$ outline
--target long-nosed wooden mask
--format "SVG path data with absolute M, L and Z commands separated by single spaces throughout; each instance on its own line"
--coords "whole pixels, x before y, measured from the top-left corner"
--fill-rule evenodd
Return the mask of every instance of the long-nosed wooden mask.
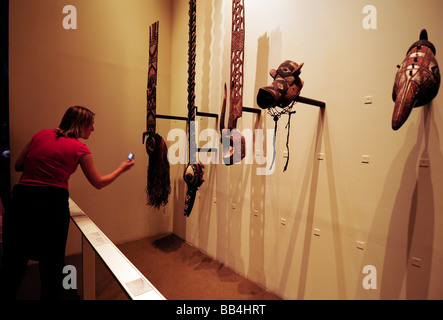
M 395 103 L 392 119 L 392 126 L 393 130 L 397 130 L 405 123 L 413 107 L 419 107 L 428 104 L 434 99 L 438 92 L 440 84 L 440 74 L 438 64 L 435 57 L 436 51 L 434 46 L 428 39 L 427 33 L 424 28 L 420 34 L 420 39 L 411 45 L 407 52 L 407 54 L 396 74 L 392 95 L 393 100 Z

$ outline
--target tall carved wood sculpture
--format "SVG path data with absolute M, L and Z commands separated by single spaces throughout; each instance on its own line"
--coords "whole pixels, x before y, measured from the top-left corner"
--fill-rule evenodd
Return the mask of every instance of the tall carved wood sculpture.
M 244 0 L 233 0 L 232 5 L 232 25 L 231 48 L 230 105 L 229 112 L 228 125 L 226 129 L 224 121 L 225 116 L 227 93 L 226 83 L 224 89 L 224 98 L 222 106 L 220 125 L 222 148 L 222 157 L 225 165 L 231 165 L 240 162 L 245 156 L 245 139 L 237 129 L 237 120 L 242 116 L 243 100 L 243 74 L 245 25 L 244 12 Z
M 146 138 L 146 148 L 149 158 L 147 177 L 147 185 L 148 205 L 158 208 L 167 204 L 169 195 L 171 191 L 170 182 L 170 168 L 167 156 L 168 151 L 166 143 L 161 136 L 156 133 L 156 96 L 157 76 L 158 54 L 158 40 L 159 22 L 154 22 L 149 29 L 149 54 L 148 69 L 147 92 L 147 107 L 146 130 L 143 134 L 143 144 Z
M 187 191 L 185 199 L 184 215 L 189 217 L 193 207 L 197 191 L 204 181 L 203 178 L 203 173 L 204 165 L 200 163 L 197 163 L 197 148 L 195 132 L 195 124 L 194 124 L 196 112 L 195 101 L 195 68 L 196 46 L 196 0 L 189 0 L 189 30 L 188 53 L 188 106 L 187 104 L 188 112 L 189 144 L 189 161 L 184 171 L 183 177 L 187 185 Z
M 149 136 L 155 134 L 156 130 L 156 91 L 157 81 L 158 59 L 158 41 L 159 23 L 158 21 L 149 26 L 149 51 L 148 70 L 147 93 L 147 115 L 146 122 L 147 130 L 145 134 Z M 146 146 L 148 147 L 148 143 Z
M 435 57 L 436 51 L 434 46 L 428 39 L 427 31 L 423 29 L 420 34 L 420 39 L 411 45 L 407 52 L 406 58 L 403 61 L 396 74 L 392 95 L 392 98 L 395 103 L 392 119 L 392 126 L 393 130 L 397 130 L 405 123 L 411 112 L 412 108 L 422 106 L 428 104 L 434 99 L 438 92 L 440 84 L 440 74 L 438 64 Z

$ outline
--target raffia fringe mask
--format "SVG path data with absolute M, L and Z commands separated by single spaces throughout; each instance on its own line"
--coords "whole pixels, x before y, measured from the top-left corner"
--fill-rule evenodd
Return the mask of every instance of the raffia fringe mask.
M 168 151 L 167 146 L 163 138 L 159 134 L 154 134 L 147 139 L 146 148 L 149 156 L 147 192 L 148 196 L 148 205 L 153 206 L 157 209 L 167 204 L 169 195 L 171 193 L 170 178 L 170 165 L 167 157 Z

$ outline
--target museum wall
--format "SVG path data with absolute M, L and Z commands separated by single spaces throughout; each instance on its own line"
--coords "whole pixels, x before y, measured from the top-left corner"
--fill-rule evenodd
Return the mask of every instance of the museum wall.
M 443 299 L 443 264 L 442 227 L 443 158 L 441 137 L 443 133 L 443 102 L 441 93 L 427 106 L 414 109 L 406 123 L 396 132 L 390 127 L 394 104 L 391 96 L 397 65 L 402 62 L 410 45 L 417 40 L 421 29 L 426 28 L 440 60 L 443 44 L 443 28 L 440 15 L 443 5 L 441 1 L 378 1 L 285 1 L 245 0 L 245 21 L 244 106 L 257 108 L 256 97 L 259 88 L 272 83 L 268 71 L 287 59 L 304 64 L 301 75 L 304 85 L 301 96 L 327 102 L 325 109 L 301 103 L 295 105 L 296 114 L 291 115 L 288 168 L 284 173 L 288 115 L 283 115 L 278 122 L 274 169 L 266 171 L 272 161 L 266 155 L 272 148 L 272 139 L 266 139 L 263 146 L 254 146 L 252 162 L 225 166 L 217 154 L 218 164 L 210 163 L 205 166 L 205 181 L 199 190 L 194 208 L 189 218 L 185 218 L 180 210 L 173 210 L 173 232 L 220 261 L 286 299 Z M 197 47 L 196 104 L 202 111 L 220 113 L 223 97 L 223 85 L 230 82 L 231 1 L 197 1 Z M 171 111 L 177 114 L 185 113 L 186 99 L 187 1 L 175 1 L 173 9 L 172 42 L 172 69 L 177 76 L 171 84 Z M 264 110 L 260 117 L 244 112 L 238 123 L 239 130 L 252 129 L 274 130 L 274 120 Z M 200 131 L 218 128 L 218 122 L 198 116 Z M 200 136 L 199 146 L 211 145 L 211 139 Z M 420 159 L 425 159 L 424 166 L 419 166 Z M 215 138 L 215 146 L 222 147 Z M 270 161 L 264 164 L 263 156 Z M 182 177 L 177 175 L 178 185 Z
M 187 115 L 188 1 L 119 0 L 98 1 L 74 0 L 64 3 L 51 0 L 28 1 L 10 0 L 10 114 L 12 163 L 35 131 L 57 125 L 66 107 L 77 103 L 89 106 L 96 114 L 95 131 L 87 143 L 93 152 L 97 166 L 103 174 L 115 169 L 130 151 L 136 154 L 136 166 L 106 189 L 96 191 L 78 171 L 70 180 L 71 197 L 115 243 L 166 232 L 172 232 L 231 268 L 286 299 L 443 299 L 443 274 L 442 215 L 443 209 L 443 147 L 440 138 L 443 128 L 443 105 L 441 93 L 427 106 L 414 109 L 406 123 L 397 132 L 391 129 L 391 119 L 394 105 L 391 95 L 395 74 L 410 45 L 417 40 L 421 29 L 426 28 L 439 58 L 443 43 L 443 30 L 440 15 L 443 2 L 432 0 L 418 2 L 410 0 L 375 1 L 311 0 L 245 0 L 245 53 L 243 106 L 255 108 L 258 89 L 271 83 L 269 71 L 287 59 L 304 64 L 301 75 L 304 85 L 301 96 L 326 102 L 325 109 L 300 103 L 294 105 L 290 123 L 288 168 L 284 173 L 288 115 L 282 115 L 277 124 L 275 161 L 272 165 L 274 121 L 264 110 L 260 115 L 244 112 L 237 125 L 252 141 L 246 160 L 228 167 L 222 163 L 220 153 L 200 156 L 205 165 L 204 182 L 197 193 L 196 201 L 189 217 L 183 215 L 186 186 L 183 180 L 184 160 L 171 164 L 172 192 L 167 206 L 159 211 L 146 206 L 146 176 L 147 156 L 140 137 L 145 129 L 148 26 L 156 20 L 160 21 L 159 67 L 157 113 L 183 116 Z M 196 105 L 200 111 L 220 114 L 223 98 L 223 87 L 230 77 L 231 0 L 204 0 L 197 3 Z M 186 131 L 185 121 L 157 119 L 157 130 L 168 142 L 172 158 L 176 160 L 187 147 L 175 134 Z M 219 120 L 197 116 L 199 146 L 221 148 L 218 134 Z M 78 30 L 65 30 L 62 25 L 63 5 L 76 5 L 78 16 Z M 78 252 L 79 237 L 71 227 L 68 252 Z M 13 184 L 18 180 L 18 174 L 13 174 Z
M 165 232 L 170 229 L 168 216 L 162 211 L 156 211 L 146 206 L 146 185 L 147 155 L 142 140 L 142 134 L 146 129 L 146 98 L 149 26 L 156 21 L 160 20 L 159 65 L 157 103 L 166 112 L 170 106 L 170 79 L 171 1 L 113 0 L 101 1 L 79 0 L 65 1 L 43 0 L 33 1 L 15 0 L 10 2 L 10 103 L 11 159 L 13 164 L 19 152 L 38 130 L 57 127 L 66 109 L 72 105 L 82 105 L 90 108 L 95 114 L 95 130 L 86 142 L 92 153 L 99 172 L 103 175 L 115 170 L 126 158 L 129 152 L 135 153 L 136 166 L 121 176 L 111 185 L 99 191 L 90 185 L 79 168 L 70 180 L 70 196 L 109 238 L 116 243 Z M 68 14 L 62 11 L 66 5 L 74 5 L 77 15 L 77 29 L 65 29 L 63 23 Z M 80 251 L 80 234 L 71 222 L 70 233 L 67 254 Z M 169 129 L 169 123 L 165 122 L 158 129 L 159 133 L 165 135 Z M 16 183 L 20 175 L 12 170 L 12 183 Z

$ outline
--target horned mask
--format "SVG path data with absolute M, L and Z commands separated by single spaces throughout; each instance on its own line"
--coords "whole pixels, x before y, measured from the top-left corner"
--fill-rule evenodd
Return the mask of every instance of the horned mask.
M 297 98 L 303 86 L 304 82 L 299 77 L 303 63 L 299 65 L 293 61 L 287 60 L 280 64 L 277 70 L 273 69 L 270 72 L 271 77 L 274 79 L 273 83 L 269 86 L 264 87 L 260 89 L 257 95 L 257 103 L 260 108 L 265 109 L 276 107 L 280 107 L 283 108 L 287 106 Z
M 392 129 L 397 130 L 401 127 L 410 115 L 412 108 L 422 106 L 428 104 L 434 99 L 438 92 L 440 84 L 440 74 L 438 64 L 435 57 L 436 51 L 434 46 L 428 39 L 427 33 L 424 28 L 420 34 L 420 39 L 411 45 L 407 52 L 407 54 L 396 74 L 392 95 L 392 98 L 395 103 L 392 119 Z

